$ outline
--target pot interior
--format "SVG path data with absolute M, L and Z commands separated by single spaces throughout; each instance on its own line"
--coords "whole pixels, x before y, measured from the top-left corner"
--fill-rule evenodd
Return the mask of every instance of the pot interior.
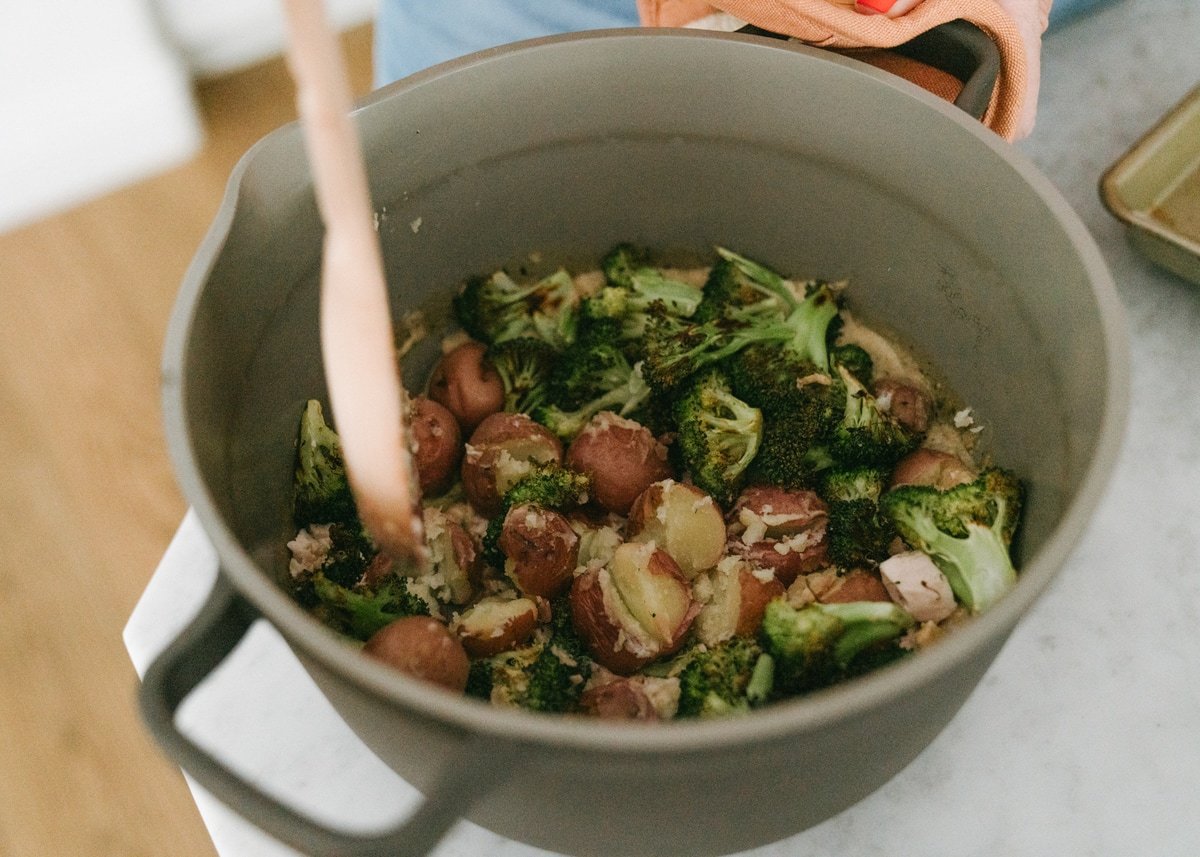
M 974 411 L 986 447 L 1029 482 L 1029 502 L 1017 553 L 1018 567 L 1028 564 L 1059 526 L 1088 473 L 1111 408 L 1107 322 L 1094 288 L 1098 262 L 1081 251 L 1087 240 L 1045 183 L 998 139 L 900 80 L 818 51 L 747 37 L 687 32 L 620 31 L 546 40 L 489 52 L 417 75 L 378 93 L 358 112 L 396 315 L 422 308 L 435 331 L 447 321 L 447 299 L 464 277 L 509 263 L 591 265 L 618 240 L 640 242 L 682 259 L 707 258 L 720 243 L 797 277 L 848 278 L 847 304 L 869 320 L 884 323 L 934 364 Z M 238 544 L 271 576 L 284 570 L 294 437 L 303 401 L 325 395 L 317 331 L 317 275 L 321 232 L 297 130 L 291 126 L 265 139 L 241 164 L 230 202 L 190 273 L 167 366 L 168 420 L 184 454 L 183 481 L 192 503 L 210 504 Z M 438 347 L 431 338 L 405 364 L 409 388 L 419 389 Z

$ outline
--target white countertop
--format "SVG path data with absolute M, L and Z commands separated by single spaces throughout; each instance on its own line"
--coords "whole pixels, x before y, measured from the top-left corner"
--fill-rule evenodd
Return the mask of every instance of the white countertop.
M 1133 395 L 1129 431 L 1111 484 L 1090 527 L 1059 577 L 1019 627 L 959 715 L 915 762 L 867 799 L 815 828 L 745 855 L 755 857 L 909 855 L 960 857 L 1112 857 L 1200 855 L 1200 375 L 1200 287 L 1154 268 L 1126 243 L 1122 227 L 1103 210 L 1096 189 L 1103 171 L 1200 79 L 1200 7 L 1192 0 L 1125 0 L 1055 32 L 1046 39 L 1039 126 L 1021 147 L 1062 191 L 1097 238 L 1127 309 L 1132 337 Z M 417 801 L 417 793 L 374 757 L 339 719 L 273 629 L 261 622 L 180 711 L 180 727 L 300 809 L 353 828 L 379 827 L 402 817 Z M 199 608 L 216 573 L 215 553 L 189 514 L 125 629 L 125 643 L 140 672 Z M 221 857 L 295 856 L 194 786 L 197 803 Z M 506 840 L 461 821 L 434 852 L 436 856 L 536 857 L 547 853 Z

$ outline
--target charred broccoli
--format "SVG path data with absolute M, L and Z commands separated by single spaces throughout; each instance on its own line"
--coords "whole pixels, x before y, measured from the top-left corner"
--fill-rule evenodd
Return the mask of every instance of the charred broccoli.
M 372 560 L 379 551 L 363 528 L 356 523 L 334 523 L 329 526 L 330 547 L 320 570 L 330 581 L 342 586 L 352 587 L 361 580 Z
M 759 448 L 747 471 L 747 482 L 754 484 L 762 484 L 791 489 L 815 487 L 824 472 L 835 464 L 828 451 L 822 431 L 825 422 L 806 410 L 789 414 L 765 417 Z
M 896 529 L 890 518 L 879 508 L 878 502 L 886 483 L 888 472 L 878 468 L 861 467 L 857 468 L 832 470 L 824 474 L 822 495 L 828 506 L 828 523 L 827 536 L 829 556 L 837 565 L 844 568 L 877 563 L 887 558 L 890 545 L 896 535 Z
M 865 601 L 834 604 L 812 603 L 798 609 L 791 606 L 783 599 L 775 599 L 767 605 L 760 633 L 762 647 L 775 661 L 774 691 L 785 696 L 801 694 L 824 687 L 856 673 L 856 661 L 878 646 L 895 646 L 895 641 L 915 623 L 911 615 L 893 603 Z
M 831 322 L 839 315 L 836 295 L 828 284 L 816 283 L 803 299 L 796 298 L 779 275 L 774 275 L 778 284 L 777 290 L 767 289 L 772 297 L 747 305 L 724 305 L 721 312 L 698 314 L 706 317 L 696 323 L 682 326 L 651 322 L 646 331 L 645 354 L 647 379 L 657 390 L 670 391 L 691 375 L 723 360 L 756 343 L 783 350 L 798 365 L 810 365 L 817 371 L 828 371 L 829 363 L 827 340 Z M 766 270 L 746 259 L 747 264 Z
M 472 337 L 489 344 L 494 344 L 526 335 L 539 338 L 556 348 L 562 348 L 574 340 L 579 296 L 573 280 L 565 270 L 560 270 L 532 283 L 519 284 L 504 271 L 469 279 L 451 301 L 456 320 Z
M 703 297 L 702 291 L 686 283 L 667 277 L 661 269 L 651 265 L 649 252 L 628 243 L 622 243 L 614 247 L 601 261 L 601 267 L 609 287 L 622 291 L 630 309 L 645 310 L 651 303 L 659 302 L 671 314 L 684 317 L 692 316 Z
M 556 361 L 557 351 L 543 340 L 528 336 L 507 339 L 487 347 L 486 358 L 502 381 L 505 393 L 504 411 L 527 413 L 541 404 L 547 396 L 547 380 Z
M 844 408 L 841 420 L 833 432 L 830 443 L 830 451 L 834 459 L 849 467 L 890 467 L 905 454 L 914 448 L 920 440 L 889 415 L 880 409 L 876 400 L 861 382 L 843 366 L 836 366 L 845 393 Z
M 783 318 L 794 306 L 794 299 L 784 279 L 771 269 L 725 248 L 717 247 L 719 258 L 710 270 L 703 289 L 703 300 L 693 316 L 698 323 L 728 316 L 732 312 L 753 308 L 759 312 L 774 312 Z
M 691 653 L 679 675 L 680 689 L 678 717 L 711 717 L 742 713 L 769 698 L 773 679 L 773 660 L 755 640 L 742 637 L 733 637 L 717 645 Z
M 341 585 L 328 578 L 322 569 L 313 574 L 312 587 L 319 605 L 315 608 L 325 624 L 347 635 L 363 641 L 391 622 L 406 616 L 431 615 L 430 602 L 414 591 L 412 581 L 397 575 L 390 575 L 381 583 L 375 586 L 360 584 L 353 586 Z
M 575 437 L 595 415 L 603 411 L 612 411 L 623 417 L 637 418 L 640 410 L 650 404 L 651 390 L 642 376 L 642 363 L 629 364 L 619 350 L 606 345 L 595 345 L 587 348 L 578 361 L 563 358 L 556 376 L 562 378 L 561 386 L 552 380 L 549 387 L 560 395 L 564 402 L 581 402 L 575 406 L 546 403 L 534 409 L 529 415 L 562 439 L 569 440 Z M 578 399 L 589 390 L 594 391 L 593 398 Z
M 881 506 L 908 545 L 929 555 L 948 580 L 957 600 L 974 613 L 986 610 L 1016 583 L 1017 575 L 1009 552 L 1022 506 L 1022 485 L 1010 471 L 992 467 L 984 469 L 975 480 L 942 491 L 932 486 L 908 484 L 894 488 L 882 496 Z
M 293 519 L 297 527 L 305 527 L 312 523 L 351 522 L 357 520 L 357 511 L 347 476 L 339 437 L 325 422 L 322 407 L 318 400 L 308 400 L 302 415 L 299 427 L 297 453 L 293 482 Z
M 713 369 L 697 375 L 674 403 L 674 417 L 678 432 L 675 448 L 696 485 L 723 504 L 731 503 L 743 484 L 745 471 L 757 454 L 763 428 L 762 412 L 733 395 L 725 378 L 719 370 Z
M 591 661 L 584 655 L 577 656 L 559 641 L 556 632 L 542 630 L 531 644 L 472 662 L 466 693 L 496 704 L 522 708 L 533 711 L 559 713 L 574 711 L 591 671 Z
M 830 352 L 830 358 L 833 365 L 842 366 L 864 385 L 869 385 L 873 379 L 874 369 L 873 360 L 868 352 L 860 346 L 853 344 L 841 344 L 833 347 Z

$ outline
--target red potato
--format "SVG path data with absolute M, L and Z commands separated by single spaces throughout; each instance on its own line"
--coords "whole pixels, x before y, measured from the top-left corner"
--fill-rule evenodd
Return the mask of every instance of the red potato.
M 477 602 L 465 611 L 455 624 L 454 628 L 466 652 L 472 657 L 489 657 L 524 643 L 532 635 L 538 624 L 539 616 L 538 604 L 528 598 L 505 599 L 487 598 Z
M 719 505 L 707 494 L 695 486 L 668 479 L 653 483 L 636 498 L 629 511 L 627 537 L 629 541 L 652 542 L 669 553 L 684 574 L 690 581 L 699 573 L 715 566 L 724 554 L 726 538 L 724 517 Z
M 524 413 L 494 413 L 484 419 L 471 435 L 466 447 L 461 466 L 461 475 L 464 491 L 475 510 L 486 517 L 499 512 L 503 495 L 513 484 L 528 473 L 533 464 L 561 463 L 563 454 L 562 444 L 556 436 Z
M 457 638 L 444 624 L 430 617 L 412 616 L 393 621 L 376 632 L 366 643 L 363 649 L 364 653 L 406 674 L 461 693 L 465 689 L 469 670 L 469 659 L 462 645 Z
M 618 547 L 609 566 L 589 569 L 575 578 L 570 593 L 573 624 L 595 660 L 615 673 L 627 675 L 659 657 L 678 650 L 699 609 L 692 599 L 690 587 L 673 559 L 664 551 L 651 544 L 626 543 Z
M 642 685 L 631 678 L 619 677 L 612 681 L 587 688 L 580 697 L 579 703 L 582 711 L 590 715 L 613 720 L 626 720 L 656 722 L 660 719 L 658 712 Z
M 411 399 L 408 415 L 408 422 L 410 429 L 410 446 L 421 492 L 424 497 L 434 496 L 447 490 L 453 482 L 458 471 L 463 451 L 462 435 L 458 421 L 452 413 L 442 405 L 424 396 L 418 396 Z
M 468 340 L 444 354 L 431 373 L 427 397 L 447 408 L 457 419 L 463 434 L 470 434 L 488 415 L 501 411 L 504 403 L 503 381 L 486 359 L 487 346 L 480 342 Z
M 933 405 L 931 398 L 925 391 L 909 383 L 896 379 L 884 378 L 875 381 L 873 385 L 873 393 L 877 401 L 887 405 L 887 412 L 903 427 L 921 435 L 929 429 Z
M 731 557 L 719 563 L 708 575 L 703 587 L 698 583 L 697 590 L 704 589 L 708 597 L 696 618 L 694 625 L 695 634 L 700 641 L 711 646 L 735 636 L 751 637 L 758 633 L 767 604 L 772 600 L 786 595 L 786 588 L 770 570 L 752 567 L 745 559 Z
M 549 598 L 561 594 L 570 584 L 579 559 L 580 538 L 565 517 L 557 512 L 531 504 L 520 504 L 510 509 L 505 517 L 498 543 L 500 549 L 506 558 L 505 570 L 524 593 Z
M 946 490 L 955 486 L 973 481 L 977 475 L 974 469 L 952 454 L 928 448 L 920 448 L 905 456 L 896 464 L 891 476 L 891 487 L 908 484 L 933 486 L 940 490 Z
M 861 569 L 857 569 L 842 575 L 831 575 L 826 582 L 823 577 L 822 581 L 827 587 L 810 582 L 810 587 L 813 591 L 817 601 L 828 604 L 837 603 L 847 603 L 859 601 L 876 601 L 887 602 L 892 600 L 887 589 L 877 574 Z
M 773 570 L 781 583 L 787 587 L 800 575 L 822 568 L 828 563 L 826 532 L 828 521 L 827 507 L 815 492 L 801 489 L 791 490 L 768 486 L 752 486 L 742 492 L 729 515 L 728 551 L 746 559 L 754 566 Z
M 565 461 L 568 467 L 590 476 L 592 499 L 607 511 L 623 515 L 628 513 L 635 499 L 653 483 L 670 477 L 672 473 L 667 457 L 667 449 L 641 424 L 607 411 L 596 415 L 570 444 Z
M 428 506 L 423 511 L 423 519 L 430 569 L 441 576 L 443 582 L 438 589 L 438 597 L 453 604 L 463 604 L 470 600 L 479 581 L 483 563 L 475 543 L 464 527 L 436 507 Z

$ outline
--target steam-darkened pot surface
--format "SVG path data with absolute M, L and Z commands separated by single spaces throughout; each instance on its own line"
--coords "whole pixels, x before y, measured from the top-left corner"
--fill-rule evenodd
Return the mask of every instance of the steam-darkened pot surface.
M 172 448 L 185 490 L 217 545 L 228 581 L 280 629 L 346 720 L 383 759 L 420 787 L 433 782 L 443 759 L 471 735 L 510 749 L 517 773 L 478 803 L 471 817 L 503 834 L 556 850 L 582 854 L 726 853 L 777 839 L 824 819 L 882 784 L 927 745 L 963 702 L 1020 616 L 1060 566 L 1096 501 L 1115 454 L 1124 416 L 1124 346 L 1112 285 L 1086 232 L 1050 186 L 1011 148 L 953 109 L 875 70 L 811 50 L 726 34 L 624 31 L 546 40 L 482 54 L 417 76 L 376 94 L 359 112 L 396 316 L 417 307 L 444 323 L 448 297 L 464 277 L 537 252 L 546 263 L 591 264 L 615 242 L 628 239 L 695 260 L 723 243 L 791 275 L 849 279 L 848 304 L 868 318 L 884 322 L 932 361 L 973 408 L 997 459 L 1029 480 L 1029 503 L 1017 555 L 1022 582 L 1000 605 L 931 651 L 854 684 L 735 721 L 640 728 L 498 711 L 403 680 L 347 649 L 294 606 L 274 582 L 285 568 L 290 478 L 296 419 L 306 398 L 325 395 L 316 330 L 320 231 L 296 128 L 284 129 L 257 146 L 238 169 L 227 203 L 188 276 L 167 347 L 165 399 Z M 437 348 L 430 340 L 409 359 L 405 374 L 417 388 Z

